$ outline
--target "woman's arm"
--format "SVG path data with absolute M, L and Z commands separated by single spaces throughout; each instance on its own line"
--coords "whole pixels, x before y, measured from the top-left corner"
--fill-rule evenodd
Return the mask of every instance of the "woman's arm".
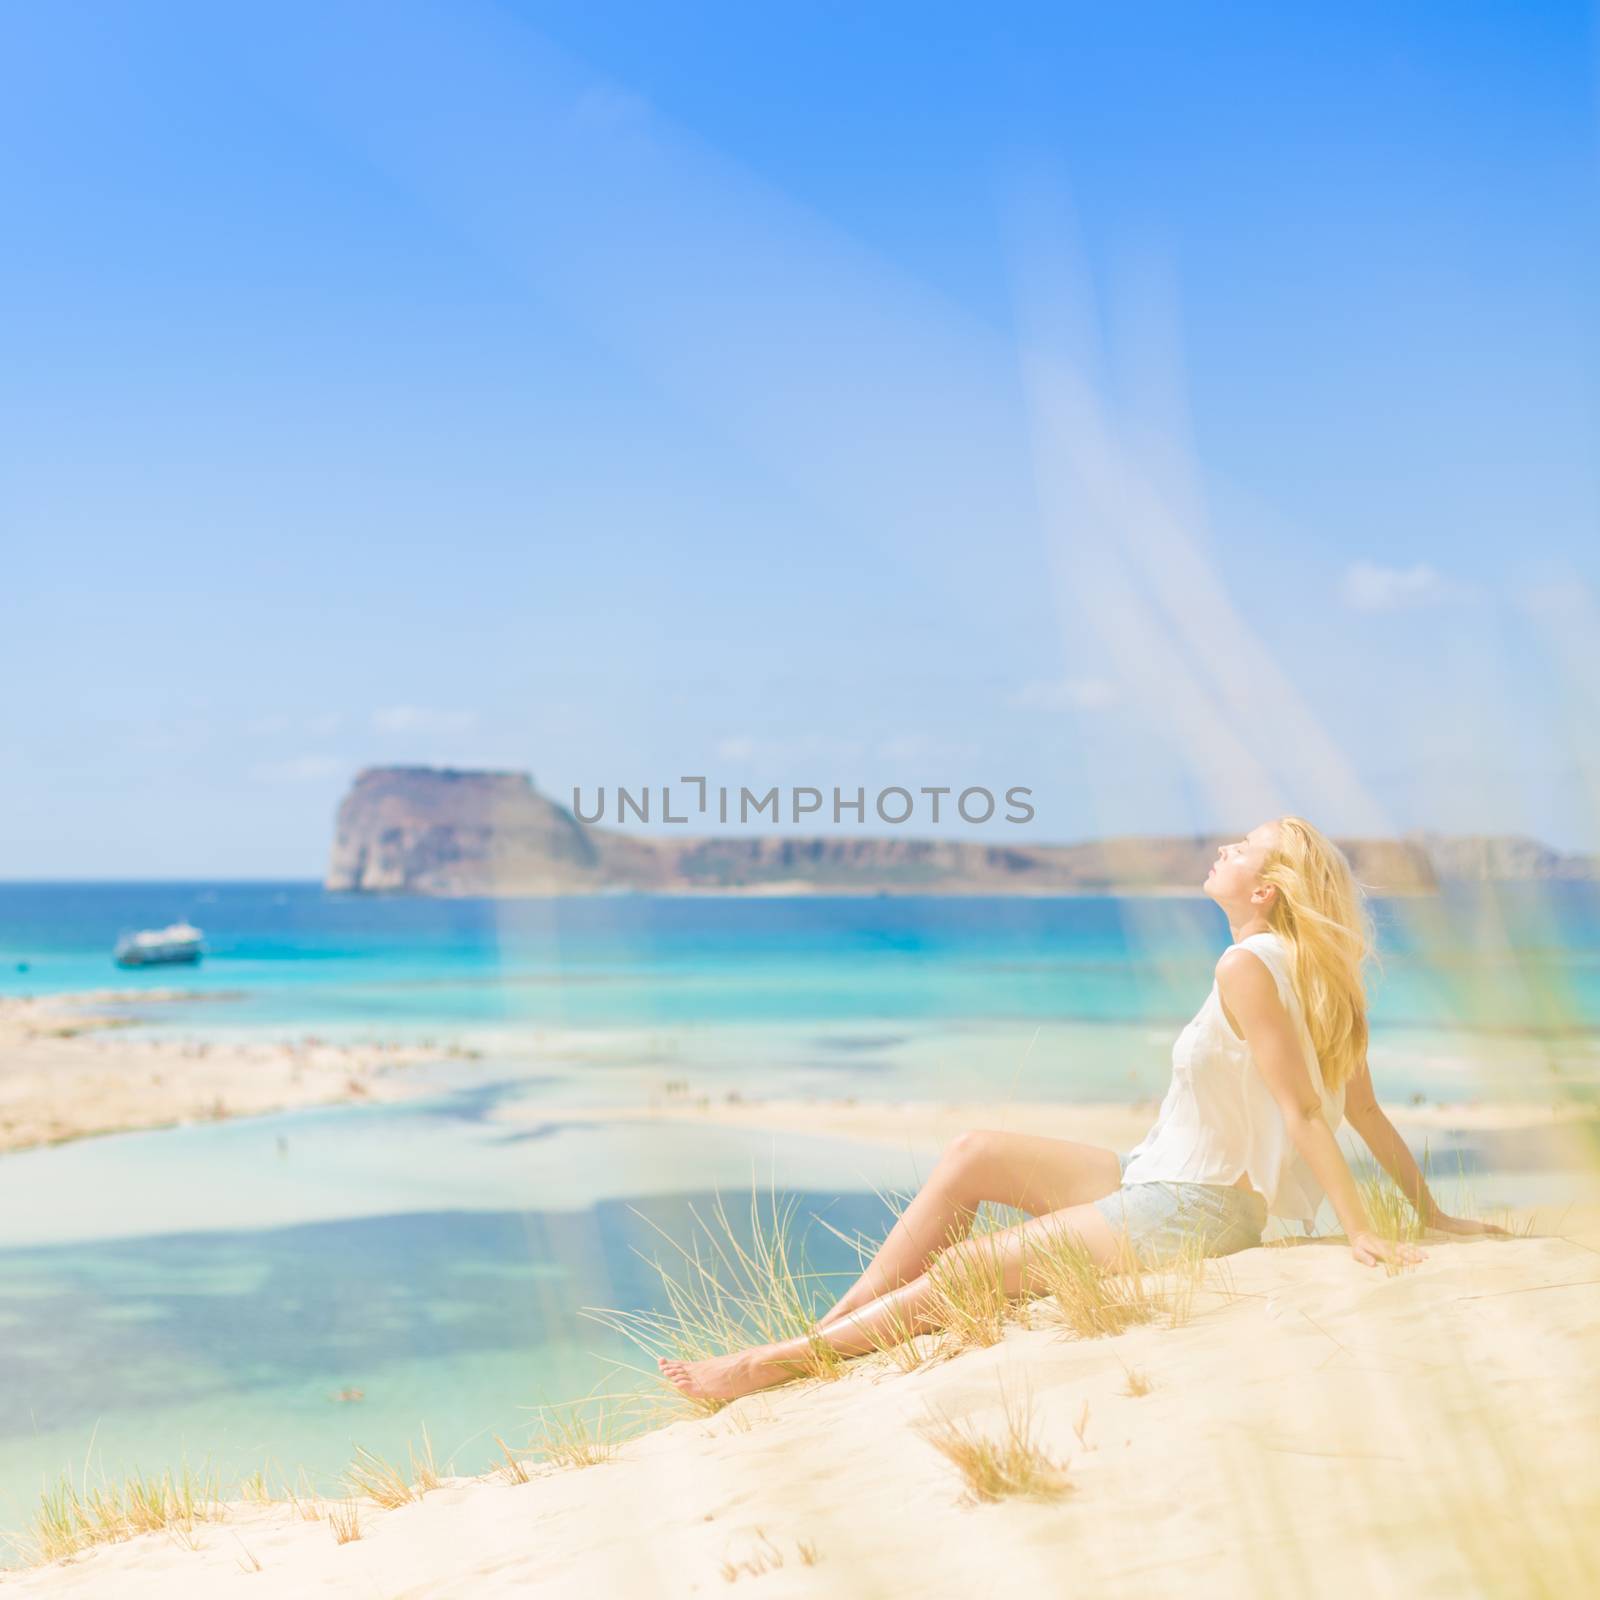
M 1365 1059 L 1349 1081 L 1346 1092 L 1345 1119 L 1355 1128 L 1374 1156 L 1425 1222 L 1438 1212 L 1438 1208 L 1408 1147 L 1378 1104 L 1367 1064 Z
M 1365 1058 L 1347 1086 L 1345 1116 L 1414 1208 L 1424 1226 L 1452 1233 L 1506 1235 L 1506 1230 L 1494 1224 L 1454 1217 L 1443 1212 L 1429 1190 L 1424 1177 L 1405 1142 L 1378 1103 Z
M 1282 1112 L 1289 1135 L 1325 1191 L 1343 1227 L 1353 1255 L 1364 1264 L 1375 1265 L 1381 1260 L 1400 1262 L 1420 1260 L 1426 1254 L 1413 1245 L 1382 1240 L 1374 1232 L 1350 1169 L 1322 1113 L 1321 1100 L 1312 1081 L 1291 1019 L 1280 998 L 1272 974 L 1258 957 L 1242 947 L 1233 947 L 1220 958 L 1216 970 L 1219 992 L 1227 1010 L 1237 1021 L 1259 1071 Z

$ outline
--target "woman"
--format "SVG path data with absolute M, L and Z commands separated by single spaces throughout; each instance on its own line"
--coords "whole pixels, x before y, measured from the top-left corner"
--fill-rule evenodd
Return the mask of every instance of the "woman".
M 819 1320 L 814 1334 L 842 1355 L 859 1354 L 929 1326 L 930 1264 L 943 1251 L 995 1253 L 1009 1296 L 1029 1292 L 1025 1259 L 1031 1247 L 1065 1230 L 1106 1269 L 1156 1266 L 1196 1241 L 1205 1255 L 1225 1255 L 1259 1244 L 1269 1213 L 1310 1226 L 1324 1192 L 1332 1204 L 1357 1262 L 1420 1261 L 1426 1252 L 1376 1236 L 1334 1134 L 1341 1119 L 1349 1121 L 1431 1228 L 1463 1234 L 1505 1231 L 1441 1213 L 1405 1144 L 1378 1105 L 1366 1062 L 1367 1028 L 1362 968 L 1372 944 L 1360 890 L 1341 851 L 1309 822 L 1286 815 L 1220 848 L 1203 887 L 1226 915 L 1234 941 L 1215 964 L 1216 984 L 1173 1048 L 1174 1077 L 1154 1126 L 1130 1154 L 1060 1139 L 978 1130 L 956 1137 L 856 1284 Z M 727 1399 L 792 1378 L 810 1343 L 804 1336 L 696 1362 L 660 1359 L 663 1377 L 691 1397 Z M 1034 1219 L 975 1241 L 966 1237 L 979 1204 L 986 1200 L 1029 1213 Z

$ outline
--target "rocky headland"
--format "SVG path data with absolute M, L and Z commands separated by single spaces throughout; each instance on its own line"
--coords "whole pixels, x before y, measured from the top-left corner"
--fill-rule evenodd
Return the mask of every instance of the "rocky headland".
M 770 833 L 678 836 L 590 824 L 537 789 L 527 773 L 387 766 L 361 771 L 340 806 L 326 886 L 337 891 L 455 896 L 502 896 L 608 892 L 879 893 L 997 894 L 1197 893 L 1223 836 L 1127 836 L 1063 844 L 1002 843 L 844 832 L 808 836 L 774 826 Z M 1339 839 L 1359 879 L 1377 894 L 1428 894 L 1450 879 L 1600 879 L 1600 863 L 1593 857 L 1561 854 L 1532 839 L 1411 833 L 1396 839 Z

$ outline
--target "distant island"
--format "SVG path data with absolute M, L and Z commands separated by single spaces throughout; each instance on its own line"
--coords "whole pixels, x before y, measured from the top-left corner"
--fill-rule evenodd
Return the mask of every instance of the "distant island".
M 702 836 L 639 835 L 582 822 L 567 808 L 537 791 L 528 773 L 385 766 L 360 771 L 340 807 L 326 887 L 334 891 L 464 897 L 620 892 L 1043 894 L 1198 893 L 1223 836 L 1128 836 L 1053 845 L 833 833 Z M 1394 839 L 1339 839 L 1361 883 L 1381 894 L 1428 894 L 1446 880 L 1600 879 L 1600 857 L 1561 854 L 1530 838 L 1495 836 L 1447 836 L 1419 831 Z

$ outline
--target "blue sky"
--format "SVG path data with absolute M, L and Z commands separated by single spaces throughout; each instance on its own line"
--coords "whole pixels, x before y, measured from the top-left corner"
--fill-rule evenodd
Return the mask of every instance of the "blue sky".
M 1600 850 L 1595 26 L 1587 5 L 1470 5 L 647 6 L 513 3 L 3 6 L 0 367 L 0 661 L 11 687 L 0 767 L 0 877 L 318 874 L 340 793 L 360 765 L 400 760 L 527 768 L 549 793 L 705 773 L 728 784 L 1031 786 L 1038 815 L 1020 839 L 1239 828 L 1287 808 L 1338 832 L 1511 831 Z

